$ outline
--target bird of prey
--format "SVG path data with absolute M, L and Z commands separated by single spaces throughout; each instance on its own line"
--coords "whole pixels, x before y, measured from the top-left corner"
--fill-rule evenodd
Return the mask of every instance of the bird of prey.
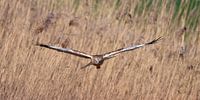
M 138 48 L 144 47 L 144 46 L 156 43 L 157 41 L 161 39 L 161 37 L 158 38 L 153 40 L 149 42 L 143 43 L 145 44 L 136 45 L 132 45 L 128 47 L 124 48 L 121 48 L 117 50 L 102 54 L 98 55 L 90 55 L 86 53 L 75 50 L 68 48 L 64 48 L 50 45 L 42 44 L 35 44 L 38 46 L 47 48 L 55 50 L 61 52 L 67 53 L 81 57 L 86 58 L 91 60 L 88 64 L 80 68 L 85 68 L 91 65 L 97 66 L 95 67 L 98 69 L 99 69 L 101 65 L 102 65 L 105 60 L 115 57 L 117 54 L 121 54 L 120 53 L 129 51 L 134 50 Z

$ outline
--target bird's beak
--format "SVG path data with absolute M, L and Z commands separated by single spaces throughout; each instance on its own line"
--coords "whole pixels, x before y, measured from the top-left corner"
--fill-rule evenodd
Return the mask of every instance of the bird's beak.
M 91 62 L 86 65 L 80 68 L 82 69 L 87 67 L 93 64 Z

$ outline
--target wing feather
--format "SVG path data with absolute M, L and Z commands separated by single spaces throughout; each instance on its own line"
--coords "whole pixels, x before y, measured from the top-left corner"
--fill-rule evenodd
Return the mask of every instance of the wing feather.
M 105 53 L 103 57 L 104 59 L 108 59 L 113 57 L 118 54 L 124 52 L 134 50 L 138 48 L 144 47 L 144 46 L 156 43 L 157 41 L 161 39 L 161 37 L 158 38 L 146 43 L 138 45 L 134 45 L 124 48 L 119 49 L 108 53 Z
M 73 50 L 69 48 L 64 48 L 50 45 L 42 44 L 37 44 L 38 46 L 47 48 L 52 49 L 57 51 L 71 54 L 81 57 L 88 58 L 92 58 L 92 56 L 87 54 L 86 53 L 75 50 Z

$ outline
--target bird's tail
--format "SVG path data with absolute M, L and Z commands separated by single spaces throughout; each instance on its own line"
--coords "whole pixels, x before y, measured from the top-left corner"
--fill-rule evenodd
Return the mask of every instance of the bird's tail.
M 156 43 L 158 40 L 162 39 L 162 37 L 160 37 L 158 38 L 153 40 L 149 42 L 145 43 L 147 45 Z
M 91 62 L 86 65 L 80 68 L 83 69 L 93 64 Z

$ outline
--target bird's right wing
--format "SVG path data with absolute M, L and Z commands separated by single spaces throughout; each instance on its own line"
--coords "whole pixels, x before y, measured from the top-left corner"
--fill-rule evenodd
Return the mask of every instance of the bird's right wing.
M 77 51 L 78 50 L 73 50 L 69 48 L 64 48 L 50 45 L 42 44 L 37 44 L 38 46 L 47 48 L 55 50 L 61 52 L 72 54 L 80 57 L 89 58 L 90 58 L 91 60 L 92 56 L 83 52 Z
M 103 57 L 104 59 L 108 59 L 111 58 L 120 53 L 128 51 L 135 50 L 135 49 L 143 47 L 147 45 L 156 43 L 157 41 L 161 39 L 161 37 L 158 38 L 146 43 L 138 45 L 134 45 L 124 48 L 119 49 L 108 53 L 105 53 Z

